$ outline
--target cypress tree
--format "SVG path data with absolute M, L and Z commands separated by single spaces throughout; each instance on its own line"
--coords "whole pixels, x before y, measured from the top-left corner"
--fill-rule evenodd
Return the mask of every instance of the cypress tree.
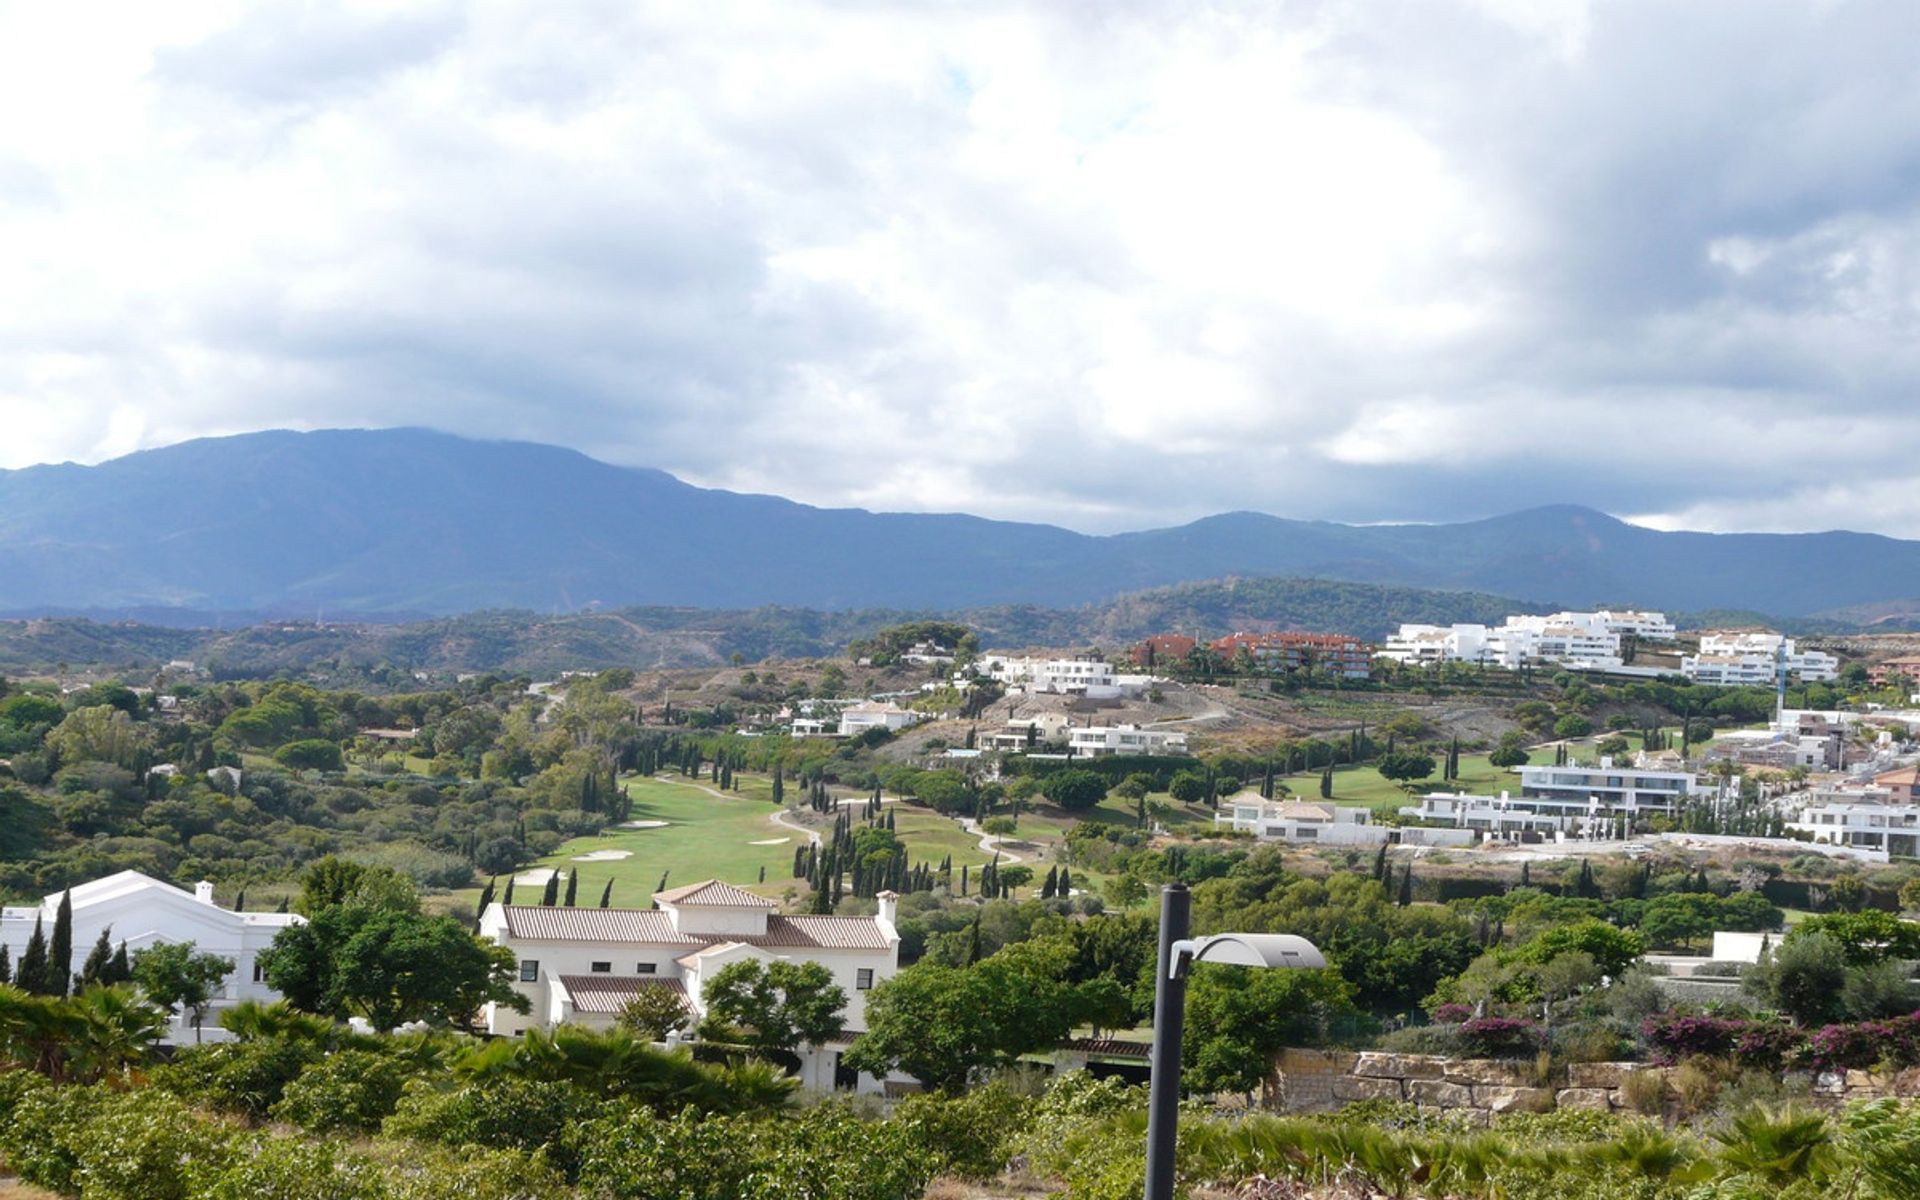
M 772 776 L 772 799 L 776 806 L 784 805 L 784 783 L 782 766 L 776 762 Z
M 1377 849 L 1373 869 L 1373 877 L 1384 887 L 1388 884 L 1388 861 L 1387 844 L 1383 842 Z
M 1408 864 L 1402 874 L 1398 900 L 1399 906 L 1404 907 L 1412 904 L 1412 891 L 1411 864 Z
M 576 870 L 568 872 L 568 881 L 565 892 L 564 905 L 570 908 L 575 907 L 577 898 L 578 872 Z
M 72 945 L 73 923 L 70 887 L 63 894 L 56 912 L 56 920 L 49 946 L 45 980 L 47 994 L 63 997 L 69 993 L 72 980 Z
M 1530 887 L 1530 863 L 1523 861 L 1521 875 L 1520 873 L 1519 887 Z
M 508 883 L 502 896 L 502 901 L 503 906 L 513 905 L 514 899 L 515 877 L 510 874 Z
M 1330 765 L 1323 772 L 1320 780 L 1319 793 L 1322 798 L 1331 799 L 1333 795 L 1333 772 Z
M 1064 898 L 1070 896 L 1072 883 L 1069 867 L 1063 865 L 1060 869 L 1060 876 L 1057 888 L 1057 895 Z
M 963 897 L 967 896 L 969 884 L 969 867 L 963 863 L 961 874 L 960 885 L 960 895 Z
M 288 897 L 284 896 L 280 900 L 276 910 L 277 913 L 286 914 L 289 910 L 289 905 L 290 901 Z
M 556 869 L 548 875 L 543 891 L 541 905 L 547 907 L 552 907 L 557 905 L 559 897 L 559 873 Z
M 80 979 L 82 987 L 107 982 L 103 977 L 112 970 L 113 948 L 110 938 L 110 926 L 102 930 L 82 968 Z
M 984 910 L 977 912 L 970 930 L 969 946 L 966 965 L 971 966 L 979 962 L 981 955 L 981 923 Z
M 245 911 L 246 888 L 243 885 L 236 894 L 233 906 L 233 911 L 237 912 L 241 912 Z
M 766 869 L 763 864 L 759 869 L 759 875 L 758 882 L 764 884 L 766 880 Z
M 4 943 L 0 943 L 0 984 L 12 983 L 12 971 L 9 947 Z
M 483 915 L 487 907 L 493 902 L 496 892 L 497 877 L 490 879 L 483 889 L 476 906 L 476 920 Z
M 656 889 L 656 893 L 667 891 L 668 879 L 670 874 L 670 870 L 664 870 Z
M 43 925 L 43 918 L 37 915 L 34 930 L 21 957 L 16 974 L 16 983 L 25 991 L 35 994 L 46 994 L 47 946 Z
M 793 869 L 793 878 L 801 878 L 805 872 L 805 846 L 795 846 Z

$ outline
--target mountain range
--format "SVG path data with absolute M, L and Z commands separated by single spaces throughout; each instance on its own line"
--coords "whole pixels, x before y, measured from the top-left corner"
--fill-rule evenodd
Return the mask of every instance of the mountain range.
M 1172 527 L 1106 536 L 956 514 L 876 513 L 696 487 L 661 471 L 612 466 L 571 450 L 527 443 L 479 441 L 416 429 L 260 433 L 192 441 L 87 466 L 61 463 L 0 472 L 0 612 L 187 613 L 444 615 L 494 607 L 573 612 L 592 605 L 937 610 L 1012 604 L 1081 606 L 1147 587 L 1235 576 L 1289 576 L 1525 597 L 1539 603 L 1639 605 L 1677 610 L 1744 609 L 1789 616 L 1900 607 L 1920 592 L 1920 543 L 1861 533 L 1715 534 L 1646 530 L 1588 508 L 1559 504 L 1462 524 L 1353 526 L 1235 511 Z

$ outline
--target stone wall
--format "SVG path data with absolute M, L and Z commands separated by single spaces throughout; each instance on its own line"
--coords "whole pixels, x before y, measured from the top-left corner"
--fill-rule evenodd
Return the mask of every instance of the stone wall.
M 1558 1108 L 1662 1110 L 1675 1099 L 1666 1068 L 1631 1062 L 1574 1063 L 1546 1075 L 1531 1061 L 1463 1059 L 1411 1054 L 1288 1049 L 1278 1059 L 1274 1096 L 1283 1112 L 1324 1112 L 1358 1100 L 1406 1101 L 1427 1108 L 1450 1111 L 1482 1124 L 1501 1112 L 1546 1112 Z M 1811 1081 L 1815 1099 L 1834 1103 L 1885 1096 L 1920 1096 L 1920 1067 L 1889 1076 L 1859 1071 L 1822 1075 Z

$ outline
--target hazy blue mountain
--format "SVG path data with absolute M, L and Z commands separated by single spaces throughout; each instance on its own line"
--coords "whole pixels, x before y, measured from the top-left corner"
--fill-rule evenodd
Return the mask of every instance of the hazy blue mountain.
M 1920 544 L 1864 534 L 1718 535 L 1646 531 L 1590 509 L 1557 505 L 1454 526 L 1347 526 L 1233 512 L 1170 528 L 1096 538 L 1051 526 L 939 514 L 879 514 L 692 487 L 660 471 L 614 467 L 554 446 L 469 440 L 420 430 L 265 433 L 196 441 L 89 466 L 59 465 L 0 472 L 0 612 L 188 610 L 265 613 L 452 613 L 497 606 L 569 611 L 588 605 L 944 609 L 1006 604 L 1082 605 L 1138 589 L 1227 576 L 1291 576 L 1494 593 L 1570 604 L 1631 603 L 1678 609 L 1740 608 L 1793 615 L 1920 597 Z

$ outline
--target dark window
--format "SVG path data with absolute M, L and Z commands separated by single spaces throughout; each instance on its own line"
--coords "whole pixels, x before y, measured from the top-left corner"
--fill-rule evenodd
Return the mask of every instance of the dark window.
M 870 968 L 861 968 L 857 970 L 856 981 L 856 990 L 867 990 L 872 988 L 874 980 L 874 971 Z
M 539 965 L 538 960 L 521 960 L 519 978 L 521 982 L 536 982 L 539 977 Z
M 264 981 L 264 967 L 260 961 L 256 959 L 253 964 L 252 973 L 253 982 L 258 983 Z
M 654 975 L 657 971 L 657 964 L 653 962 L 641 962 L 636 964 L 636 973 L 644 975 Z
M 612 964 L 608 961 L 595 961 L 590 964 L 590 971 L 593 973 L 610 973 Z

